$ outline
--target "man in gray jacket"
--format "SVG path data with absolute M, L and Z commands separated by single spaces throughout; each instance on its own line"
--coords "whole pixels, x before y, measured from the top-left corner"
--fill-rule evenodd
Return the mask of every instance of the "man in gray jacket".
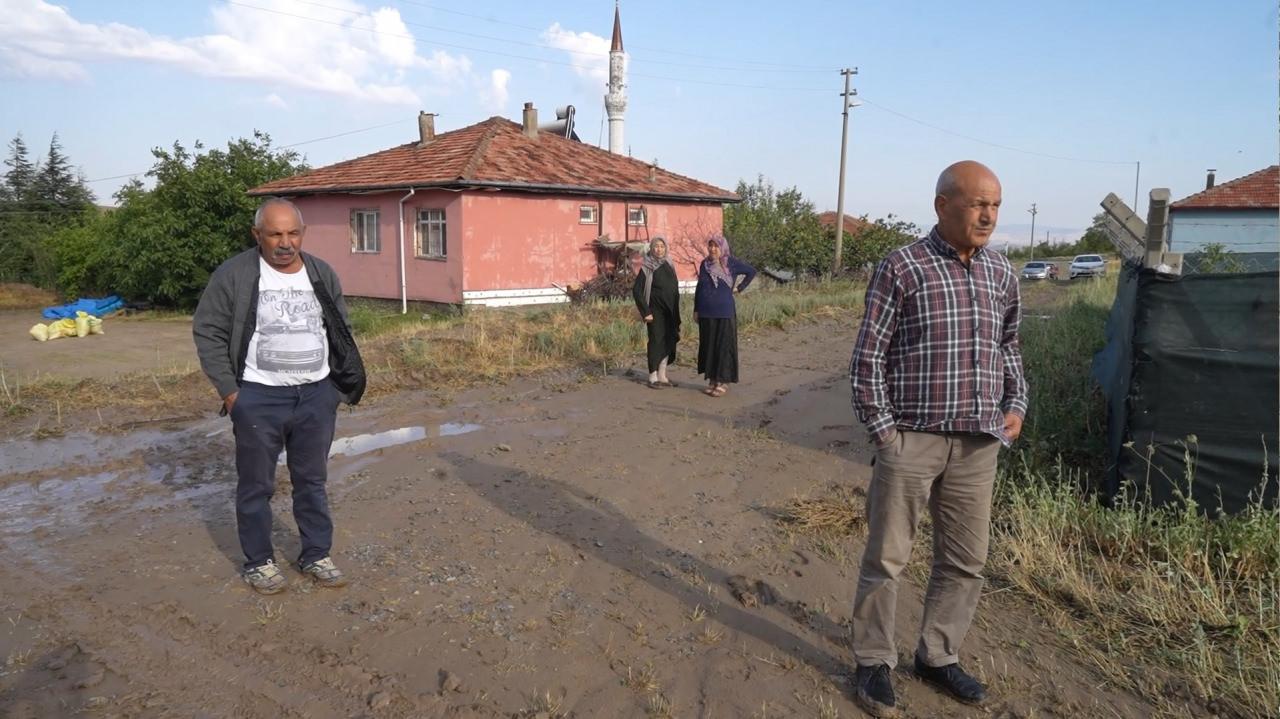
M 292 484 L 293 512 L 301 537 L 300 570 L 322 586 L 339 587 L 347 582 L 331 558 L 332 526 L 325 487 L 328 455 L 335 431 L 336 409 L 340 401 L 357 404 L 365 388 L 365 371 L 352 335 L 338 278 L 326 263 L 301 251 L 305 228 L 299 209 L 286 199 L 270 198 L 256 210 L 252 232 L 258 246 L 228 259 L 214 272 L 200 300 L 193 320 L 193 333 L 201 366 L 222 399 L 222 412 L 231 416 L 235 438 L 237 474 L 236 509 L 239 539 L 245 556 L 244 578 L 258 593 L 273 594 L 285 589 L 286 579 L 275 563 L 271 535 L 275 469 L 281 450 L 285 450 Z

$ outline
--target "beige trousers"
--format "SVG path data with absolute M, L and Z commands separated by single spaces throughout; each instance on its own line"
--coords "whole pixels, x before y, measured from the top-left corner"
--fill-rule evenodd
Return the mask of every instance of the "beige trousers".
M 969 629 L 985 582 L 981 573 L 987 560 L 992 494 L 1000 440 L 986 435 L 948 434 L 899 430 L 895 438 L 878 450 L 867 500 L 868 542 L 862 558 L 852 617 L 853 656 L 858 666 L 897 665 L 894 635 L 898 577 L 908 562 L 921 514 L 927 503 L 933 523 L 933 563 L 925 599 L 917 656 L 928 666 L 944 666 L 958 661 L 959 648 Z

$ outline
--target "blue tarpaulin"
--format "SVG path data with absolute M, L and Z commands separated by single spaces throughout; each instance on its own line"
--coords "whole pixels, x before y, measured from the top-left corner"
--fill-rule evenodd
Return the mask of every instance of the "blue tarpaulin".
M 42 316 L 47 319 L 54 320 L 65 318 L 74 318 L 77 311 L 83 311 L 89 314 L 100 318 L 124 307 L 124 301 L 118 296 L 112 295 L 101 299 L 82 298 L 73 303 L 64 305 L 47 307 L 42 312 Z

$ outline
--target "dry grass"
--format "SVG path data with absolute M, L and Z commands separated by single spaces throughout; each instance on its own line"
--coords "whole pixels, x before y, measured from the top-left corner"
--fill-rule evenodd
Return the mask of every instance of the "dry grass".
M 637 669 L 629 665 L 626 666 L 622 682 L 624 686 L 634 691 L 647 694 L 657 692 L 661 689 L 656 670 L 651 663 L 647 663 L 642 667 Z
M 673 705 L 671 701 L 661 693 L 650 694 L 646 702 L 645 710 L 646 716 L 656 719 L 670 719 L 674 716 L 673 711 Z
M 857 553 L 853 551 L 853 539 L 861 536 L 865 528 L 865 504 L 863 498 L 853 491 L 841 485 L 833 485 L 825 495 L 796 497 L 772 512 L 786 536 L 794 543 L 802 544 L 823 558 L 840 566 L 850 566 L 854 561 Z
M 41 308 L 56 304 L 58 300 L 57 295 L 51 291 L 20 283 L 0 283 L 0 310 L 31 309 Z
M 642 355 L 646 334 L 632 304 L 622 302 L 512 309 L 467 308 L 464 313 L 443 311 L 402 315 L 385 304 L 353 302 L 352 315 L 369 377 L 368 398 L 407 389 L 448 391 L 561 369 L 600 373 Z M 33 412 L 52 416 L 55 398 L 67 414 L 89 409 L 119 417 L 119 409 L 132 416 L 179 416 L 202 413 L 218 405 L 201 372 L 192 369 L 134 373 L 107 380 L 38 379 L 1 396 L 0 424 Z M 823 282 L 752 291 L 739 298 L 739 328 L 745 335 L 766 327 L 781 327 L 794 320 L 827 317 L 861 306 L 862 286 L 848 282 Z M 683 302 L 685 349 L 696 345 L 696 324 L 692 320 L 692 301 Z
M 529 706 L 518 716 L 525 717 L 545 717 L 549 719 L 563 719 L 566 715 L 563 709 L 564 696 L 553 696 L 550 691 L 542 692 L 535 692 L 528 700 Z
M 779 509 L 775 510 L 775 516 L 783 525 L 795 531 L 807 534 L 821 534 L 827 532 L 854 535 L 859 534 L 865 523 L 864 500 L 852 491 L 839 485 L 833 487 L 830 494 L 819 497 L 796 497 Z

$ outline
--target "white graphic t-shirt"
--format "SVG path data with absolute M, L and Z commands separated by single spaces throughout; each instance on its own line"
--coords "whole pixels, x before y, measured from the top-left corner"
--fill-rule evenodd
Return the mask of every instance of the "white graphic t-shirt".
M 324 379 L 329 375 L 327 337 L 324 326 L 322 311 L 304 267 L 296 273 L 283 273 L 274 269 L 260 257 L 260 267 L 256 327 L 249 344 L 243 374 L 243 380 L 266 385 L 283 386 L 307 384 Z

